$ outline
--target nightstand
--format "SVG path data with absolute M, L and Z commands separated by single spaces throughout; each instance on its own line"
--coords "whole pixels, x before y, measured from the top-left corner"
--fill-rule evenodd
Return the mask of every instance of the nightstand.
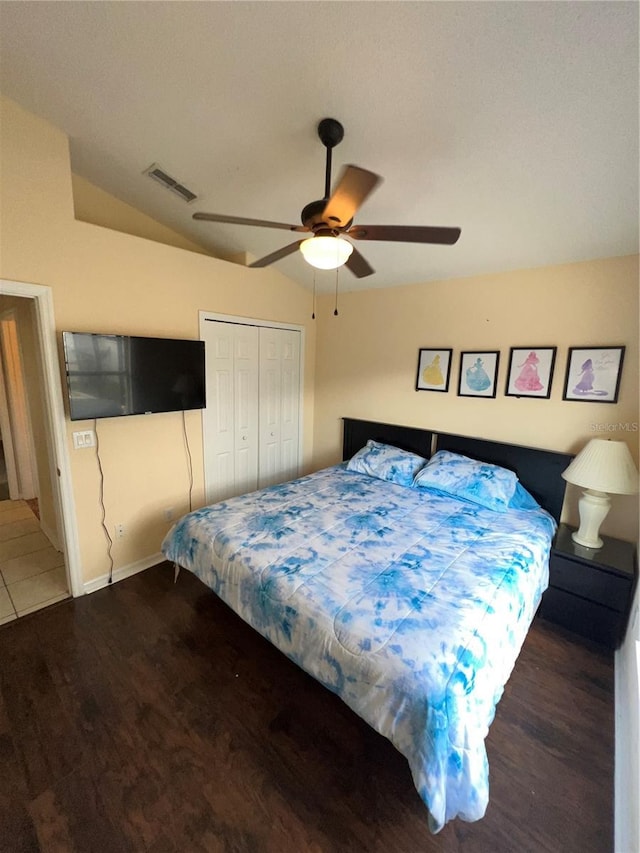
M 624 637 L 638 573 L 635 545 L 603 535 L 603 546 L 596 550 L 583 547 L 574 542 L 571 537 L 574 528 L 560 523 L 550 554 L 550 584 L 543 596 L 539 612 L 541 617 L 612 649 L 618 648 Z

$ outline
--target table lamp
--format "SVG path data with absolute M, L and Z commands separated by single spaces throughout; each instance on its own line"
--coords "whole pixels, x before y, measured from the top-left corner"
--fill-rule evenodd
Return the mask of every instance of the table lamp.
M 573 541 L 585 547 L 595 549 L 602 547 L 603 543 L 599 535 L 600 526 L 608 514 L 611 504 L 609 494 L 634 494 L 638 492 L 638 473 L 627 444 L 621 441 L 592 438 L 561 475 L 566 481 L 585 489 L 579 501 L 580 528 L 572 534 Z

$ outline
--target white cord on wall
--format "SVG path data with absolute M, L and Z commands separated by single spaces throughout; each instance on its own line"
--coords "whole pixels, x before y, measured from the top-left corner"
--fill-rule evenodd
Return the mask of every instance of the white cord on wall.
M 99 500 L 102 512 L 101 522 L 106 537 L 108 541 L 107 552 L 110 563 L 108 582 L 109 586 L 112 582 L 114 563 L 112 553 L 113 541 L 105 521 L 106 517 L 106 510 L 104 502 L 104 474 L 99 452 L 99 437 L 97 427 L 97 419 L 94 419 L 94 431 L 96 438 L 96 456 L 98 464 L 100 476 L 99 496 Z

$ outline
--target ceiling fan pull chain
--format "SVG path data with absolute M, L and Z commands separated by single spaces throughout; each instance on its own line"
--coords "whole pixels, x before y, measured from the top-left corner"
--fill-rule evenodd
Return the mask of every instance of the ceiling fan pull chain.
M 313 278 L 313 302 L 312 319 L 315 320 L 316 298 L 316 273 L 314 267 Z
M 338 284 L 339 272 L 339 268 L 336 268 L 335 292 L 335 303 L 334 316 L 338 316 Z

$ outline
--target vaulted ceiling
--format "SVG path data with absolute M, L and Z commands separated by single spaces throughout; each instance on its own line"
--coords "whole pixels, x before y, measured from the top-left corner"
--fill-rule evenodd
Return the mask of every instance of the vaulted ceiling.
M 315 133 L 319 120 L 330 115 L 345 125 L 345 139 L 334 151 L 334 177 L 346 162 L 377 172 L 385 180 L 358 212 L 356 223 L 460 226 L 463 235 L 454 247 L 363 242 L 357 246 L 377 272 L 361 280 L 342 270 L 339 278 L 344 289 L 390 286 L 634 253 L 638 251 L 638 3 L 624 2 L 34 2 L 0 2 L 1 91 L 68 133 L 74 172 L 219 254 L 266 255 L 294 239 L 286 231 L 193 221 L 192 214 L 198 210 L 298 224 L 302 206 L 324 195 L 324 150 Z M 190 205 L 143 174 L 153 162 L 199 195 Z M 284 274 L 310 287 L 314 273 L 298 252 L 277 264 Z M 318 273 L 321 288 L 334 274 Z

